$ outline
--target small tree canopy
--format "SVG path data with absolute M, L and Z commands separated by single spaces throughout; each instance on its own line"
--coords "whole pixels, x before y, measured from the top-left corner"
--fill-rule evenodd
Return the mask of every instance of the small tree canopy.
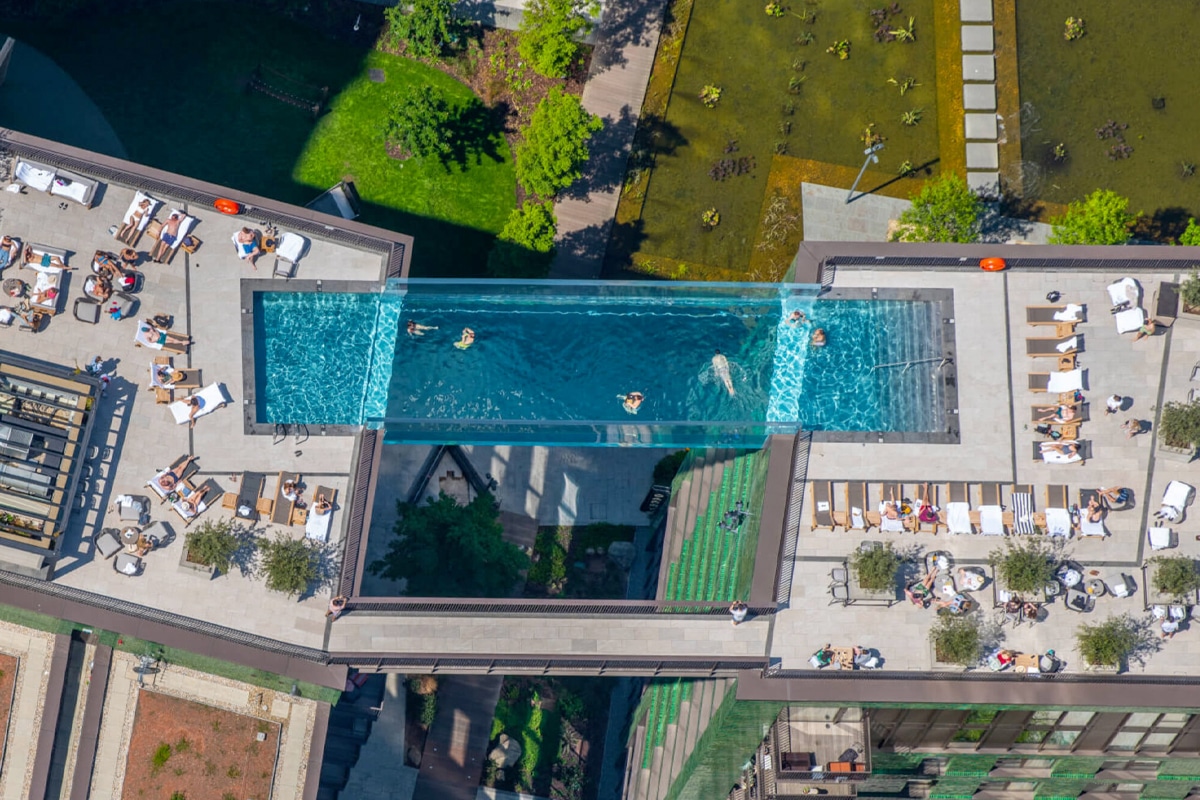
M 552 78 L 564 78 L 578 55 L 580 49 L 576 39 L 587 34 L 592 26 L 588 15 L 595 12 L 595 4 L 584 0 L 527 0 L 519 32 L 518 52 L 538 74 Z
M 387 36 L 392 47 L 397 47 L 401 41 L 407 41 L 409 54 L 423 58 L 435 58 L 440 56 L 445 46 L 453 37 L 453 0 L 411 0 L 411 10 L 406 14 L 402 9 L 406 2 L 386 8 Z
M 526 191 L 544 200 L 551 199 L 581 176 L 581 167 L 589 157 L 588 142 L 592 135 L 602 127 L 602 121 L 584 110 L 578 98 L 555 86 L 537 106 L 528 125 L 522 132 L 522 142 L 518 145 L 516 169 L 518 179 Z
M 1097 189 L 1083 200 L 1070 203 L 1066 215 L 1050 220 L 1053 228 L 1049 238 L 1050 244 L 1071 245 L 1077 244 L 1092 245 L 1117 245 L 1126 243 L 1130 238 L 1130 232 L 1139 215 L 1128 213 L 1129 200 L 1110 190 Z
M 260 547 L 262 558 L 261 565 L 262 571 L 265 575 L 267 588 L 291 596 L 302 593 L 310 583 L 319 577 L 317 566 L 318 554 L 309 539 L 293 539 L 279 532 L 273 540 L 264 539 Z
M 490 275 L 499 278 L 539 278 L 547 276 L 555 249 L 556 218 L 553 212 L 553 203 L 549 201 L 538 203 L 528 201 L 512 212 L 488 257 L 488 270 Z
M 443 158 L 451 153 L 452 122 L 456 114 L 442 89 L 423 84 L 400 95 L 392 107 L 385 124 L 385 134 L 387 143 L 399 149 L 404 156 L 421 157 L 436 155 Z
M 1179 244 L 1185 246 L 1200 246 L 1200 227 L 1195 218 L 1189 218 L 1188 224 L 1185 230 L 1179 235 Z M 1193 275 L 1195 274 L 1195 270 L 1193 270 Z
M 408 594 L 413 596 L 502 597 L 509 595 L 528 559 L 517 547 L 503 540 L 496 502 L 490 493 L 482 493 L 464 507 L 443 492 L 423 506 L 406 503 L 398 503 L 400 518 L 395 527 L 396 538 L 390 542 L 385 556 L 369 565 L 371 572 L 393 580 L 408 579 Z
M 979 239 L 979 219 L 982 209 L 982 201 L 956 173 L 945 172 L 935 179 L 927 182 L 912 199 L 912 206 L 901 214 L 899 221 L 902 227 L 897 236 L 899 241 L 920 242 L 972 243 Z

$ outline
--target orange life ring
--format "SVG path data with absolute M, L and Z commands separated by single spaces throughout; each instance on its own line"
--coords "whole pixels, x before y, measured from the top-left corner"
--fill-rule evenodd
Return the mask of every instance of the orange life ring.
M 1006 267 L 1006 263 L 1004 259 L 1000 258 L 985 258 L 980 261 L 980 268 L 985 271 L 1003 271 Z
M 224 198 L 219 198 L 214 203 L 215 208 L 222 213 L 230 215 L 236 215 L 241 213 L 241 206 L 236 202 L 232 200 Z

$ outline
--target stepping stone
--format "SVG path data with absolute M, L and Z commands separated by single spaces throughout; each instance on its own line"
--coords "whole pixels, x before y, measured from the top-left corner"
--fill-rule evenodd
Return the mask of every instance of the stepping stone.
M 993 29 L 991 25 L 963 25 L 961 29 L 962 50 L 969 52 L 984 52 L 991 53 L 994 49 L 994 42 Z
M 988 172 L 967 172 L 967 181 L 969 188 L 981 194 L 994 194 L 998 193 L 999 183 L 999 173 L 994 171 Z
M 964 117 L 965 125 L 965 139 L 982 139 L 997 140 L 997 122 L 995 114 L 977 113 L 966 113 Z
M 964 109 L 972 110 L 996 111 L 996 93 L 994 84 L 988 83 L 986 84 L 963 84 L 963 91 Z
M 998 145 L 994 143 L 966 143 L 966 165 L 969 170 L 998 170 Z
M 964 81 L 978 81 L 991 82 L 995 80 L 995 60 L 993 55 L 963 55 L 962 60 Z
M 960 0 L 960 19 L 964 22 L 991 22 L 993 19 L 991 0 Z

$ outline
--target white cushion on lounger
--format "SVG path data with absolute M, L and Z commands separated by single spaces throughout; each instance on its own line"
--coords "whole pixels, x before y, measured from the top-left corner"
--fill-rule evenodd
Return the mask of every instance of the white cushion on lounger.
M 1166 549 L 1172 547 L 1171 534 L 1170 528 L 1156 526 L 1148 528 L 1148 540 L 1152 550 Z
M 1141 289 L 1137 281 L 1130 277 L 1126 277 L 1121 280 L 1107 287 L 1113 307 L 1126 303 L 1133 305 L 1137 305 L 1140 301 Z
M 1068 322 L 1076 322 L 1081 321 L 1081 313 L 1086 308 L 1082 305 L 1076 304 L 1067 304 L 1065 307 L 1053 314 L 1053 318 L 1057 321 Z
M 1146 321 L 1145 312 L 1141 307 L 1126 310 L 1118 313 L 1114 317 L 1118 333 L 1121 334 L 1137 331 Z
M 1056 450 L 1043 450 L 1041 453 L 1043 461 L 1048 464 L 1066 464 L 1075 463 L 1083 460 L 1081 455 L 1077 452 L 1073 454 L 1068 454 L 1060 452 Z
M 1181 512 L 1187 504 L 1194 490 L 1191 486 L 1183 482 L 1174 480 L 1169 483 L 1164 492 L 1162 505 L 1171 507 Z
M 65 197 L 86 206 L 89 191 L 93 188 L 92 184 L 63 177 L 56 177 L 51 186 L 50 193 L 55 196 Z
M 317 514 L 314 510 L 310 510 L 306 522 L 306 538 L 315 540 L 323 543 L 328 541 L 328 537 L 331 527 L 333 512 L 332 508 L 324 514 Z
M 1071 532 L 1071 517 L 1068 509 L 1056 508 L 1047 508 L 1045 512 L 1047 534 L 1053 536 L 1069 537 Z
M 886 514 L 886 507 L 884 503 L 879 503 L 879 511 L 881 519 L 880 530 L 890 532 L 904 532 L 905 528 L 902 520 L 898 519 L 890 519 Z
M 1080 527 L 1080 537 L 1098 537 L 1103 538 L 1108 535 L 1103 523 L 1104 521 L 1092 522 L 1087 519 L 1086 514 L 1081 516 Z
M 240 231 L 235 231 L 231 236 L 231 240 L 235 246 L 235 250 L 238 258 L 244 260 L 249 257 L 249 251 L 245 250 L 246 245 L 238 240 L 238 238 Z M 257 241 L 250 244 L 250 251 L 257 245 Z
M 34 166 L 24 161 L 18 161 L 14 174 L 15 179 L 38 191 L 48 191 L 52 185 L 55 173 Z
M 287 261 L 294 263 L 300 259 L 303 255 L 308 243 L 304 237 L 292 232 L 286 232 L 281 236 L 280 241 L 275 253 L 278 257 Z
M 1047 384 L 1047 391 L 1053 393 L 1059 393 L 1080 390 L 1083 388 L 1083 369 L 1076 369 L 1065 372 L 1050 373 Z
M 972 529 L 969 511 L 970 507 L 968 503 L 962 502 L 951 502 L 946 504 L 947 526 L 950 532 L 955 534 L 972 533 Z
M 180 224 L 178 235 L 175 241 L 169 248 L 173 250 L 177 249 L 185 236 L 189 233 L 191 229 L 196 223 L 195 217 L 187 216 L 182 210 L 174 209 L 169 213 L 174 214 L 178 214 L 183 218 Z M 170 214 L 166 215 L 169 219 Z M 164 224 L 164 232 L 165 230 L 165 222 Z
M 213 383 L 206 387 L 194 397 L 200 397 L 203 406 L 195 413 L 195 418 L 202 417 L 233 401 L 228 395 L 223 384 Z M 171 403 L 168 407 L 177 424 L 187 423 L 191 418 L 189 414 L 190 408 L 186 399 Z
M 1004 530 L 1002 509 L 999 505 L 980 506 L 980 526 L 982 535 L 1004 535 Z
M 158 343 L 156 334 L 154 336 L 153 329 L 148 324 L 143 321 L 139 320 L 137 328 L 135 332 L 135 343 L 157 350 L 163 349 L 163 345 Z
M 144 199 L 150 200 L 151 204 L 139 222 L 137 229 L 141 231 L 145 230 L 157 210 L 161 207 L 162 203 L 154 198 L 139 191 L 135 196 L 123 218 L 123 223 L 128 223 L 132 218 L 140 202 Z

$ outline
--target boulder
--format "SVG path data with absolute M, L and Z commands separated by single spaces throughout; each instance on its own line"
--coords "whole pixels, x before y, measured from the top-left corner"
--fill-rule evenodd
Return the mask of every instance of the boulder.
M 613 542 L 608 548 L 607 554 L 610 559 L 623 569 L 628 570 L 632 565 L 636 556 L 636 550 L 633 542 L 622 542 Z
M 519 743 L 507 735 L 502 733 L 499 737 L 497 746 L 489 752 L 488 759 L 502 769 L 516 765 L 519 761 L 522 754 L 522 749 Z

